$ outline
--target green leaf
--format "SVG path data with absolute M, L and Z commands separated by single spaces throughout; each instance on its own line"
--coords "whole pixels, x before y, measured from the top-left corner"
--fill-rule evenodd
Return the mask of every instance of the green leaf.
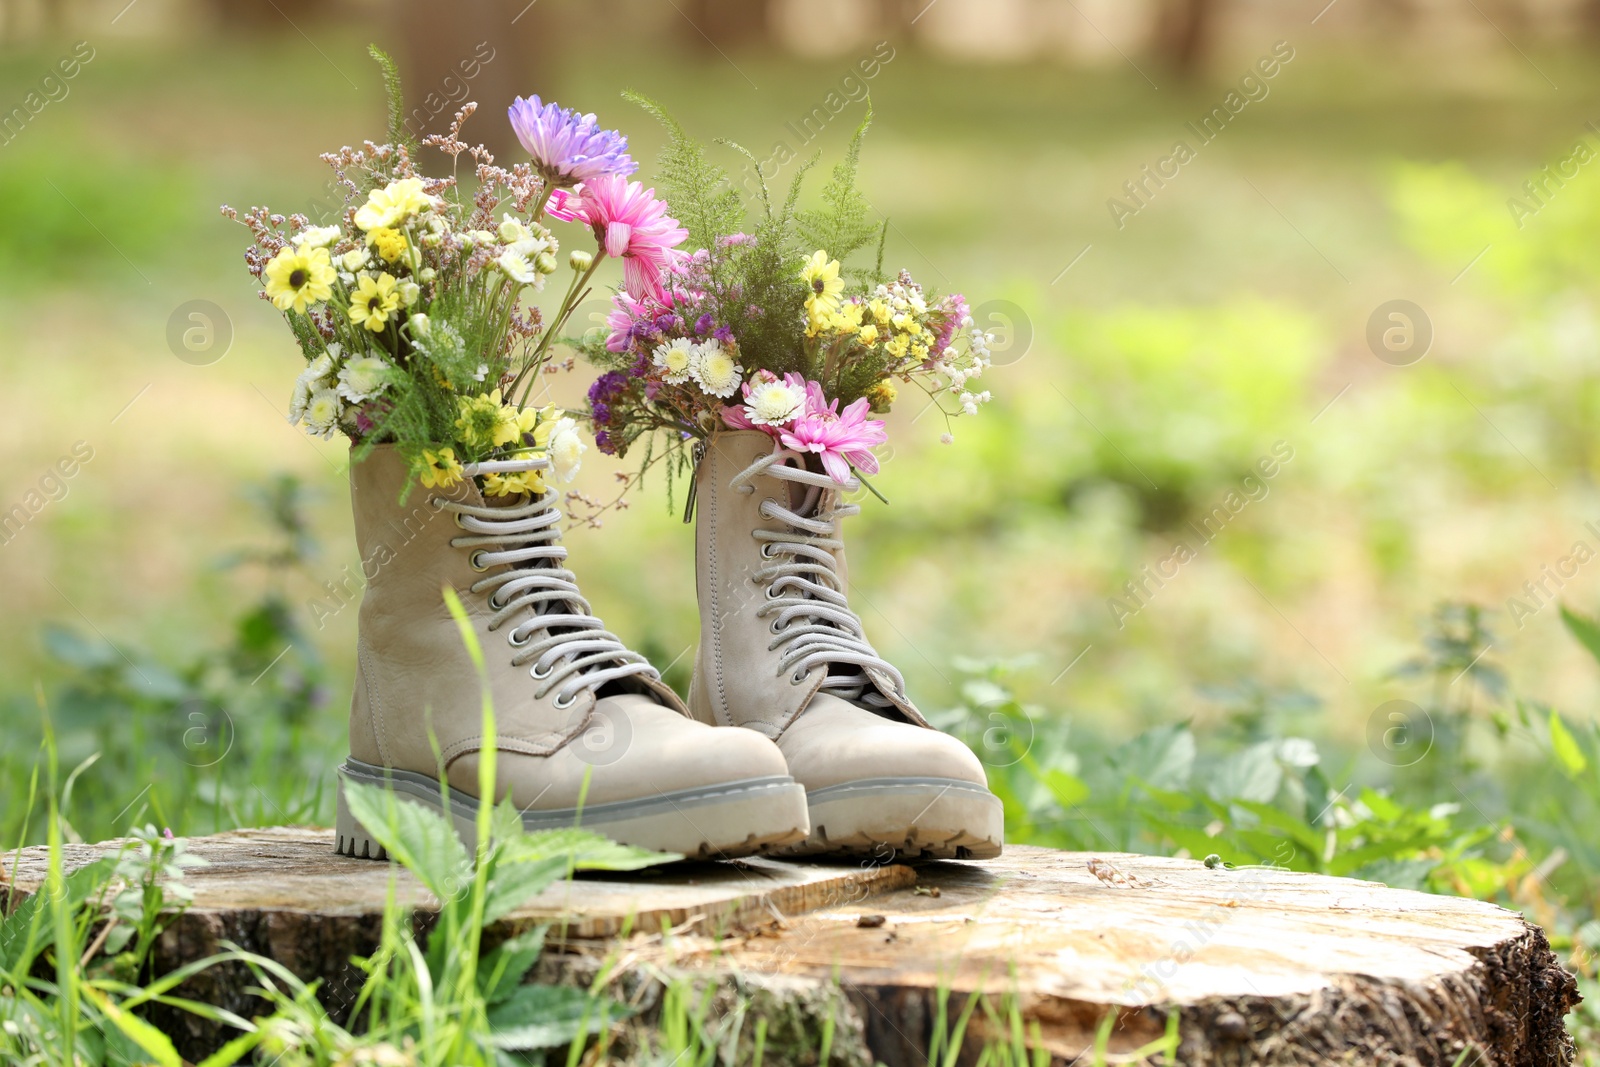
M 1154 728 L 1132 739 L 1110 754 L 1110 762 L 1124 774 L 1163 789 L 1181 789 L 1187 786 L 1192 772 L 1195 756 L 1195 741 L 1186 723 L 1177 723 Z
M 632 1013 L 626 1007 L 606 998 L 592 998 L 583 990 L 564 986 L 524 985 L 518 987 L 508 998 L 488 1010 L 490 1031 L 487 1043 L 496 1048 L 520 1050 L 550 1048 L 566 1045 L 581 1035 L 594 1034 L 613 1021 Z
M 1076 776 L 1065 771 L 1057 769 L 1051 769 L 1044 774 L 1044 783 L 1058 804 L 1063 808 L 1072 808 L 1088 799 L 1091 794 L 1091 790 L 1086 783 Z
M 351 813 L 388 852 L 414 875 L 441 901 L 452 899 L 471 881 L 471 869 L 467 852 L 450 821 L 446 817 L 418 802 L 399 799 L 392 790 L 380 786 L 346 782 L 342 788 Z
M 505 998 L 506 994 L 520 984 L 541 955 L 548 927 L 542 924 L 511 937 L 483 956 L 478 969 L 484 1000 L 492 1005 Z
M 483 919 L 485 925 L 495 922 L 567 875 L 570 868 L 568 858 L 563 855 L 538 859 L 527 859 L 509 862 L 497 860 L 486 884 Z
M 1560 608 L 1561 618 L 1569 631 L 1588 651 L 1600 663 L 1600 622 L 1572 611 L 1563 604 Z
M 1282 767 L 1277 758 L 1278 741 L 1265 741 L 1250 746 L 1220 761 L 1211 773 L 1207 788 L 1211 796 L 1219 800 L 1241 799 L 1263 803 L 1270 802 L 1277 794 L 1283 779 Z
M 183 1060 L 168 1037 L 149 1023 L 135 1015 L 120 1008 L 107 996 L 83 982 L 81 978 L 75 978 L 84 994 L 88 996 L 122 1033 L 131 1039 L 161 1067 L 183 1067 Z
M 28 973 L 39 953 L 49 946 L 49 942 L 40 940 L 47 900 L 42 889 L 23 898 L 0 924 L 0 975 Z M 64 876 L 62 883 L 67 909 L 73 913 L 89 900 L 97 897 L 112 875 L 117 858 L 108 856 L 96 860 Z
M 1569 779 L 1576 779 L 1587 767 L 1588 761 L 1575 738 L 1565 725 L 1558 713 L 1552 708 L 1549 719 L 1549 730 L 1552 752 Z

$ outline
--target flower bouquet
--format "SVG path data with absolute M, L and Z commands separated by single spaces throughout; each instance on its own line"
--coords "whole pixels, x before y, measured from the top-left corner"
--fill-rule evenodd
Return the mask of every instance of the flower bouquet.
M 629 284 L 615 295 L 606 330 L 589 332 L 584 355 L 603 371 L 589 391 L 590 415 L 600 451 L 622 456 L 644 438 L 644 468 L 660 457 L 660 440 L 683 466 L 682 444 L 707 437 L 720 427 L 762 430 L 778 448 L 812 459 L 837 483 L 879 471 L 873 449 L 887 440 L 883 421 L 868 416 L 889 412 L 902 385 L 917 388 L 946 417 L 974 413 L 990 394 L 968 388 L 989 364 L 989 336 L 974 324 L 962 295 L 932 296 L 904 270 L 891 278 L 881 268 L 888 221 L 877 224 L 855 182 L 861 143 L 871 119 L 870 109 L 823 192 L 821 208 L 796 210 L 802 179 L 815 159 L 800 168 L 781 203 L 761 184 L 760 215 L 747 233 L 744 209 L 726 176 L 659 106 L 632 96 L 665 124 L 670 139 L 661 159 L 661 182 L 695 252 L 668 249 L 658 284 Z M 569 194 L 559 190 L 548 209 L 554 218 L 592 219 L 588 183 Z M 842 266 L 875 250 L 873 265 Z
M 465 104 L 447 133 L 424 139 L 459 169 L 465 156 L 477 183 L 468 198 L 455 175 L 430 178 L 417 167 L 418 149 L 402 127 L 397 73 L 387 55 L 371 50 L 385 71 L 390 99 L 390 141 L 323 155 L 345 193 L 344 210 L 330 226 L 256 207 L 243 214 L 224 206 L 224 215 L 244 222 L 255 237 L 245 259 L 265 298 L 284 314 L 306 360 L 290 399 L 288 421 L 323 439 L 341 432 L 352 441 L 356 461 L 378 444 L 393 444 L 423 487 L 451 487 L 470 475 L 488 497 L 543 493 L 545 473 L 570 482 L 586 449 L 574 419 L 552 406 L 530 407 L 539 374 L 560 370 L 551 348 L 604 258 L 622 258 L 630 289 L 664 299 L 660 278 L 685 232 L 628 175 L 637 169 L 622 135 L 598 127 L 594 116 L 519 97 L 509 117 L 532 162 L 499 167 L 486 149 L 460 140 L 461 127 L 477 105 Z M 549 318 L 523 298 L 542 291 L 558 267 L 559 244 L 545 219 L 576 217 L 567 189 L 581 184 L 584 219 L 597 236 L 595 251 L 573 251 L 566 261 L 573 275 Z

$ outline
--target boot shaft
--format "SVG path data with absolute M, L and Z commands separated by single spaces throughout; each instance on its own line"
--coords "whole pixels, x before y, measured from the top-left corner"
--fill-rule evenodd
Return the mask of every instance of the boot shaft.
M 781 636 L 787 626 L 805 627 L 815 621 L 801 616 L 801 609 L 782 611 L 779 599 L 786 590 L 773 583 L 773 575 L 785 561 L 815 567 L 806 575 L 825 610 L 856 636 L 864 659 L 876 659 L 846 603 L 843 547 L 837 523 L 855 508 L 840 508 L 840 489 L 815 474 L 809 483 L 752 468 L 774 454 L 774 439 L 759 430 L 721 430 L 705 442 L 695 475 L 697 586 L 701 621 L 700 642 L 689 702 L 692 715 L 709 724 L 745 726 L 777 739 L 812 702 L 830 678 L 829 664 L 787 664 L 785 649 L 795 647 Z M 881 667 L 862 667 L 869 689 L 881 694 L 879 714 L 921 725 L 927 725 L 905 695 L 902 681 L 880 660 Z M 804 553 L 775 551 L 780 543 L 806 540 Z M 801 528 L 774 513 L 801 514 L 808 525 Z

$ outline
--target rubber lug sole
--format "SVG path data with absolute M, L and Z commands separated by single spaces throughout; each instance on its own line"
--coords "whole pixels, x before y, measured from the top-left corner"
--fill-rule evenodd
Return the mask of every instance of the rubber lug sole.
M 812 790 L 807 797 L 812 830 L 805 840 L 782 851 L 784 857 L 826 856 L 875 859 L 884 862 L 991 859 L 1000 856 L 1003 846 L 1003 804 L 984 787 L 958 779 L 918 778 L 914 779 L 868 779 Z
M 583 809 L 531 810 L 523 813 L 524 827 L 530 832 L 575 827 L 588 829 L 625 844 L 681 854 L 690 859 L 724 859 L 775 852 L 805 839 L 809 829 L 805 790 L 786 775 L 729 782 L 627 801 L 590 805 Z M 478 799 L 450 788 L 448 804 L 442 799 L 438 781 L 420 773 L 379 767 L 348 759 L 337 771 L 336 852 L 353 858 L 386 859 L 386 851 L 349 810 L 344 791 L 349 782 L 392 787 L 397 798 L 445 814 L 469 849 L 474 841 Z

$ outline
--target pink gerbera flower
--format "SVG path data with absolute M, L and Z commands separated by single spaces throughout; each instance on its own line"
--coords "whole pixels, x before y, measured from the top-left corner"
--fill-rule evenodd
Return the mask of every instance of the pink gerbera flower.
M 607 173 L 584 182 L 570 195 L 563 190 L 553 191 L 547 210 L 552 217 L 567 221 L 578 221 L 589 225 L 608 256 L 623 259 L 626 290 L 636 299 L 651 299 L 664 304 L 670 302 L 662 282 L 664 272 L 687 256 L 676 247 L 687 238 L 687 232 L 667 212 L 666 202 L 656 199 L 654 189 L 644 190 L 639 182 L 629 182 L 622 176 Z
M 850 479 L 850 464 L 867 474 L 876 474 L 880 466 L 870 448 L 888 440 L 883 421 L 866 418 L 870 403 L 863 397 L 839 412 L 839 400 L 827 403 L 819 383 L 811 381 L 806 383 L 807 404 L 805 412 L 778 436 L 783 446 L 796 452 L 817 454 L 825 470 L 836 483 L 844 484 Z

